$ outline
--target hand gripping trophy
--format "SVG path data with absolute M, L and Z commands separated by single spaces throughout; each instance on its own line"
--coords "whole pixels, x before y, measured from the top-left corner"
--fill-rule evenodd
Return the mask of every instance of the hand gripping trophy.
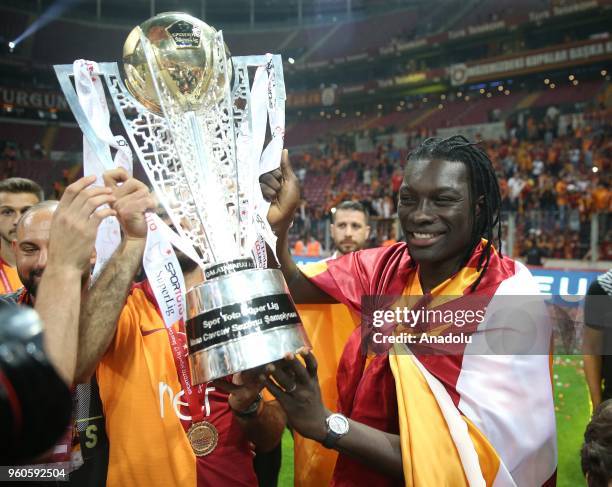
M 285 92 L 280 55 L 247 56 L 230 58 L 221 33 L 202 21 L 183 13 L 170 12 L 157 15 L 134 29 L 125 41 L 123 57 L 125 84 L 116 63 L 97 63 L 97 75 L 104 80 L 118 116 L 159 200 L 165 209 L 178 233 L 174 235 L 203 269 L 206 282 L 186 292 L 186 325 L 192 381 L 198 384 L 277 360 L 285 354 L 306 345 L 308 341 L 281 272 L 264 268 L 265 239 L 271 243 L 272 235 L 266 220 L 267 208 L 259 188 L 260 152 L 266 132 L 267 117 L 281 116 L 283 126 Z M 67 100 L 89 144 L 104 152 L 77 98 L 71 79 L 72 64 L 54 67 Z M 276 130 L 265 152 L 272 145 L 282 148 L 282 133 Z M 251 84 L 249 68 L 258 69 Z

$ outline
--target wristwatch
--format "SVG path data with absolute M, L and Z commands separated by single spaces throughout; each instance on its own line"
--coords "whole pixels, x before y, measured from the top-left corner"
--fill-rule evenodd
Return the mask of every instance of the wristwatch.
M 348 433 L 349 429 L 349 421 L 345 416 L 339 413 L 334 413 L 326 418 L 327 432 L 326 436 L 322 443 L 327 448 L 333 448 L 339 439 Z
M 253 403 L 245 409 L 241 411 L 239 411 L 232 409 L 232 412 L 237 416 L 241 418 L 250 418 L 255 417 L 257 413 L 261 402 L 263 398 L 260 392 L 257 397 Z

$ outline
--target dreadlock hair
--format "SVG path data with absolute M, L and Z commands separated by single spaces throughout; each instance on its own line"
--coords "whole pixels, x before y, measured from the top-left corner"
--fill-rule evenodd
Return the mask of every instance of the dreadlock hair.
M 598 406 L 590 422 L 587 426 L 584 435 L 584 441 L 581 451 L 581 466 L 584 474 L 588 476 L 588 487 L 606 487 L 612 479 L 612 400 L 606 400 Z
M 473 205 L 472 214 L 473 225 L 470 245 L 461 263 L 461 267 L 465 266 L 469 260 L 476 245 L 480 242 L 481 238 L 485 238 L 487 242 L 477 264 L 477 270 L 481 271 L 478 278 L 471 287 L 472 292 L 477 287 L 487 270 L 492 252 L 493 241 L 496 235 L 500 257 L 501 255 L 501 221 L 500 217 L 501 199 L 499 184 L 491 161 L 485 152 L 475 143 L 460 135 L 456 135 L 444 139 L 435 137 L 428 138 L 408 156 L 408 161 L 421 159 L 428 160 L 436 159 L 461 162 L 465 164 L 468 169 L 471 201 Z M 482 203 L 477 205 L 478 199 L 482 199 Z M 478 215 L 477 211 L 479 205 L 481 210 Z

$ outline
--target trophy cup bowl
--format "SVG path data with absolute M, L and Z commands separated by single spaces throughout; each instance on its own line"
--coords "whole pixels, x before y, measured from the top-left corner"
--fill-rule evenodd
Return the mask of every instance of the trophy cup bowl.
M 170 12 L 157 15 L 134 29 L 127 38 L 123 55 L 126 86 L 133 97 L 148 109 L 166 120 L 167 139 L 172 139 L 180 160 L 180 170 L 189 194 L 179 194 L 171 188 L 157 187 L 164 194 L 170 193 L 192 209 L 197 209 L 199 233 L 189 239 L 196 249 L 205 241 L 210 246 L 212 259 L 201 265 L 206 281 L 186 292 L 186 330 L 193 384 L 198 384 L 281 359 L 288 352 L 293 352 L 309 343 L 281 272 L 276 269 L 256 268 L 251 248 L 244 248 L 239 222 L 240 215 L 246 212 L 235 203 L 230 205 L 224 197 L 239 190 L 237 175 L 241 169 L 237 154 L 233 115 L 235 106 L 230 87 L 231 73 L 231 60 L 220 33 L 200 20 L 183 13 Z M 234 179 L 227 176 L 227 168 L 233 164 L 235 168 Z M 178 172 L 177 165 L 165 167 L 165 171 Z M 143 166 L 155 159 L 144 160 Z M 151 138 L 158 132 L 149 132 Z
M 215 58 L 212 47 L 213 40 L 216 30 L 200 20 L 180 12 L 168 12 L 153 17 L 133 29 L 124 43 L 123 54 L 123 62 L 126 86 L 132 95 L 149 110 L 161 116 L 162 112 L 140 39 L 141 32 L 149 41 L 154 51 L 157 64 L 167 87 L 183 111 L 197 111 L 205 105 L 208 97 L 217 98 L 222 91 L 224 84 L 224 79 L 213 79 Z

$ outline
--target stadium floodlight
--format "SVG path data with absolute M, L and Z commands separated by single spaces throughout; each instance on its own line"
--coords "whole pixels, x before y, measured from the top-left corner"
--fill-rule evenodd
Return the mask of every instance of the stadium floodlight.
M 295 62 L 294 58 L 290 57 L 289 56 L 288 61 L 290 64 L 294 64 Z
M 26 28 L 23 32 L 12 41 L 8 43 L 8 47 L 12 52 L 17 45 L 30 36 L 64 14 L 68 10 L 83 0 L 56 0 L 51 3 L 45 11 L 29 25 Z

